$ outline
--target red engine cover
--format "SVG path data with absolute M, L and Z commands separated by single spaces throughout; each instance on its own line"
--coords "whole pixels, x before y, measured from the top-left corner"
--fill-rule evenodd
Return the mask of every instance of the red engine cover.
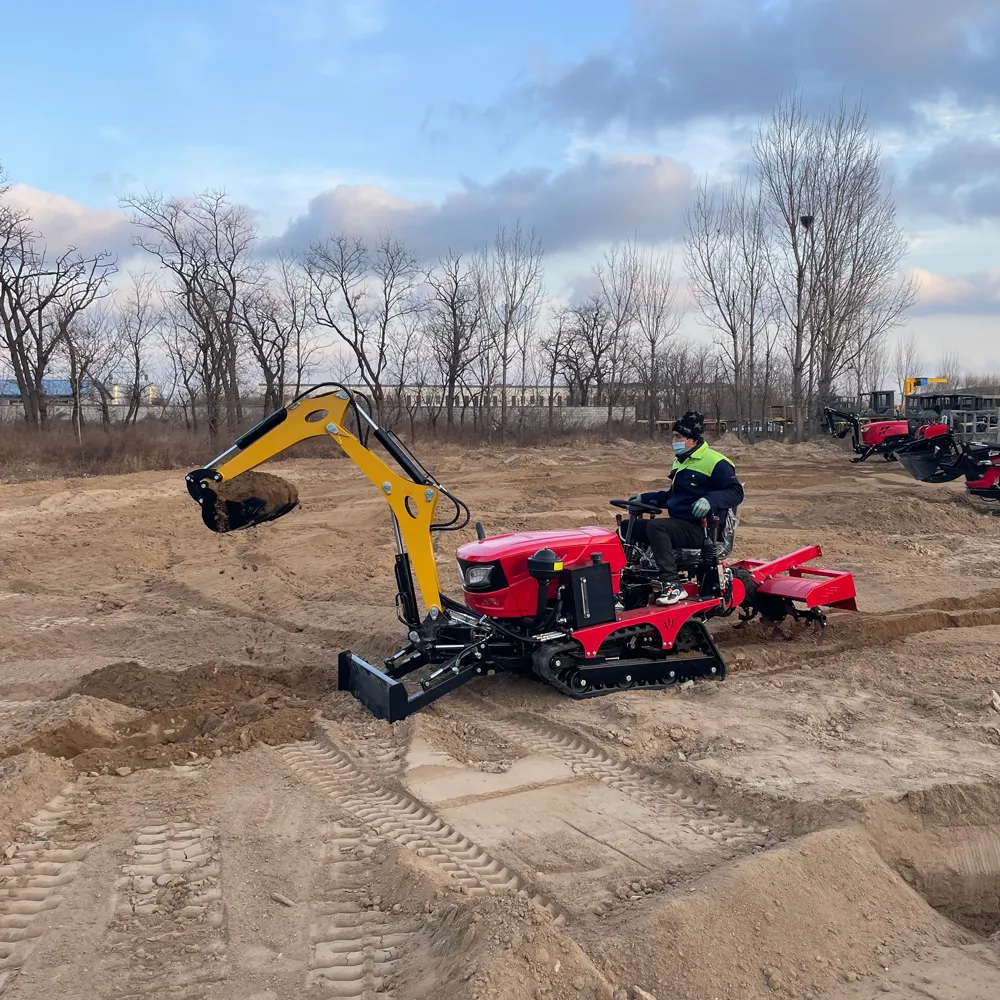
M 989 459 L 993 463 L 991 468 L 984 470 L 984 474 L 977 480 L 967 480 L 966 486 L 970 489 L 983 490 L 988 489 L 1000 491 L 1000 455 Z
M 864 445 L 871 447 L 877 446 L 890 437 L 909 437 L 909 423 L 905 420 L 895 420 L 891 421 L 880 421 L 871 423 L 862 429 L 862 441 Z
M 926 439 L 935 437 L 947 433 L 949 427 L 944 423 L 936 423 L 923 425 L 917 429 L 916 436 L 917 439 Z
M 463 591 L 467 606 L 480 613 L 499 618 L 533 617 L 537 609 L 538 585 L 528 572 L 527 559 L 540 549 L 550 548 L 567 567 L 590 563 L 592 554 L 600 553 L 602 560 L 610 565 L 614 590 L 618 592 L 621 571 L 627 562 L 619 536 L 612 530 L 592 526 L 574 529 L 527 531 L 494 536 L 461 545 L 456 552 L 456 559 L 475 563 L 499 563 L 508 585 L 502 589 L 486 592 Z M 550 595 L 554 595 L 558 584 L 555 580 L 550 587 Z

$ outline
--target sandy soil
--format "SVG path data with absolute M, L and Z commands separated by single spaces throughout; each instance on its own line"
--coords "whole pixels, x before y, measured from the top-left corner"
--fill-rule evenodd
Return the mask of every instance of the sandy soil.
M 917 484 L 883 461 L 856 468 L 834 447 L 726 446 L 748 486 L 736 555 L 768 557 L 820 542 L 824 564 L 856 573 L 861 613 L 832 615 L 827 631 L 774 642 L 762 631 L 713 625 L 731 668 L 725 683 L 575 702 L 526 679 L 486 677 L 395 728 L 375 721 L 335 687 L 335 653 L 346 647 L 375 659 L 403 640 L 392 609 L 392 538 L 385 504 L 345 460 L 282 461 L 267 468 L 296 485 L 301 506 L 280 521 L 225 536 L 207 531 L 179 472 L 0 486 L 0 993 L 25 1000 L 124 998 L 499 1000 L 760 1000 L 766 998 L 993 1000 L 1000 991 L 1000 712 L 990 704 L 1000 685 L 1000 520 L 966 503 L 958 487 Z M 659 483 L 668 459 L 662 448 L 625 444 L 464 457 L 420 451 L 491 531 L 615 523 L 606 500 Z M 454 592 L 451 546 L 473 534 L 440 538 L 442 581 Z

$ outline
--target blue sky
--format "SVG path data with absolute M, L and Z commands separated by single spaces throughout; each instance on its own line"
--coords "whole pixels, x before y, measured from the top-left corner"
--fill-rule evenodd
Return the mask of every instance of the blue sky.
M 677 245 L 693 183 L 700 174 L 726 178 L 746 162 L 749 132 L 780 92 L 799 86 L 815 107 L 864 96 L 886 153 L 923 292 L 912 322 L 928 361 L 938 356 L 945 342 L 958 344 L 967 362 L 1000 363 L 1000 4 L 993 0 L 515 0 L 503 3 L 448 0 L 188 0 L 140 4 L 109 0 L 95 6 L 54 0 L 5 11 L 7 100 L 0 111 L 0 162 L 50 240 L 101 241 L 127 248 L 117 198 L 145 187 L 175 195 L 221 186 L 255 209 L 264 234 L 294 245 L 342 229 L 394 228 L 426 254 L 484 243 L 502 221 L 536 225 L 550 253 L 554 292 L 565 292 L 610 241 L 637 233 L 646 241 Z
M 96 205 L 115 205 L 123 189 L 139 184 L 172 191 L 217 183 L 267 199 L 267 185 L 279 186 L 263 209 L 279 211 L 340 180 L 377 183 L 404 197 L 439 197 L 463 175 L 486 180 L 508 169 L 560 161 L 565 140 L 554 130 L 497 128 L 463 114 L 463 107 L 483 109 L 497 102 L 543 56 L 561 62 L 621 35 L 628 25 L 625 7 L 596 0 L 514 0 L 500 4 L 439 0 L 405 3 L 394 0 L 222 0 L 143 5 L 117 0 L 92 6 L 58 0 L 42 5 L 22 4 L 5 17 L 5 35 L 19 40 L 5 52 L 5 72 L 9 80 L 32 80 L 25 96 L 4 107 L 2 159 L 14 178 Z

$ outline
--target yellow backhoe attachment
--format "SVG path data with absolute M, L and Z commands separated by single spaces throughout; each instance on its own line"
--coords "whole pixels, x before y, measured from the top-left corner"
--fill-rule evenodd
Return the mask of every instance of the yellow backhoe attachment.
M 411 571 L 427 613 L 437 614 L 443 607 L 432 541 L 432 527 L 449 529 L 464 526 L 456 523 L 464 510 L 468 524 L 468 510 L 432 477 L 392 433 L 379 426 L 368 411 L 365 397 L 337 384 L 322 384 L 307 390 L 237 439 L 233 446 L 204 467 L 186 475 L 189 494 L 201 504 L 204 523 L 213 530 L 223 532 L 249 527 L 284 515 L 298 505 L 297 494 L 282 491 L 281 480 L 251 470 L 310 437 L 330 436 L 384 497 L 391 509 L 397 549 L 396 573 L 403 613 L 408 623 L 421 620 L 416 607 L 405 607 L 407 601 L 416 604 Z M 439 497 L 442 491 L 456 505 L 455 517 L 444 525 L 433 525 Z M 367 445 L 373 435 L 406 475 L 398 473 Z M 239 489 L 220 488 L 244 475 Z M 344 426 L 353 415 L 358 436 Z

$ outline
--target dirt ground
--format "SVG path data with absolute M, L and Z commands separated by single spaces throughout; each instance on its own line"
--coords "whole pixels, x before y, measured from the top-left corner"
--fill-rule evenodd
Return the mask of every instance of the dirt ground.
M 919 485 L 882 460 L 852 467 L 845 452 L 825 445 L 743 447 L 725 442 L 748 488 L 735 555 L 769 557 L 819 542 L 823 565 L 855 573 L 861 612 L 832 614 L 827 631 L 787 642 L 713 623 L 731 671 L 724 682 L 574 702 L 524 678 L 485 677 L 394 728 L 374 720 L 336 686 L 336 653 L 344 647 L 377 659 L 403 643 L 392 602 L 393 543 L 385 502 L 345 460 L 280 461 L 266 468 L 297 485 L 301 507 L 276 522 L 222 536 L 206 530 L 178 472 L 0 486 L 0 993 L 20 1000 L 391 998 L 398 1000 L 761 1000 L 765 998 L 992 1000 L 1000 995 L 1000 694 L 1000 519 L 967 504 L 959 487 Z M 666 449 L 622 443 L 473 456 L 417 450 L 490 532 L 614 523 L 608 500 L 662 481 Z M 439 535 L 442 582 L 456 594 L 453 545 L 474 535 Z

